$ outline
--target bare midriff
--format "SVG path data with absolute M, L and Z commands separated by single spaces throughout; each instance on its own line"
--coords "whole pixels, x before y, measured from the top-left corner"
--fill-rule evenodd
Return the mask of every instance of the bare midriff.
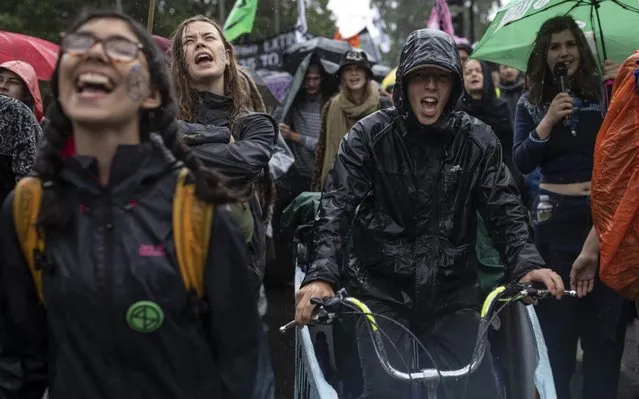
M 591 182 L 590 181 L 586 182 L 582 182 L 565 184 L 541 183 L 539 187 L 544 190 L 552 192 L 557 194 L 569 196 L 585 196 L 591 194 Z

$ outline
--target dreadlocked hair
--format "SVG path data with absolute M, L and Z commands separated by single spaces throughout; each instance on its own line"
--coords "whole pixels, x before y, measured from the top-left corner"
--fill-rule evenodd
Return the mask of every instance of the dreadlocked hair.
M 161 105 L 155 109 L 140 111 L 140 141 L 149 141 L 151 132 L 158 132 L 169 150 L 192 171 L 195 181 L 197 198 L 215 204 L 225 203 L 236 199 L 236 194 L 225 187 L 223 178 L 211 170 L 207 169 L 178 137 L 178 128 L 176 120 L 177 107 L 172 91 L 164 56 L 157 48 L 150 36 L 141 25 L 126 15 L 116 11 L 104 10 L 83 12 L 67 31 L 67 33 L 75 32 L 88 21 L 99 19 L 117 19 L 125 21 L 142 46 L 141 50 L 145 57 L 149 68 L 150 86 L 159 92 L 161 99 Z M 46 229 L 60 229 L 65 227 L 69 219 L 69 213 L 64 204 L 60 178 L 60 173 L 64 165 L 64 151 L 71 138 L 73 124 L 63 110 L 59 100 L 59 82 L 60 64 L 63 54 L 61 49 L 51 80 L 52 102 L 46 115 L 50 121 L 37 154 L 34 172 L 43 182 L 43 194 L 42 203 L 47 205 L 42 207 L 39 218 L 39 226 Z
M 202 15 L 197 15 L 182 21 L 172 36 L 172 45 L 169 57 L 169 63 L 171 76 L 174 86 L 179 106 L 178 113 L 178 118 L 185 121 L 192 122 L 198 113 L 200 102 L 198 91 L 194 88 L 188 73 L 187 62 L 184 56 L 183 43 L 182 37 L 187 26 L 194 22 L 206 22 L 212 25 L 218 32 L 229 55 L 229 64 L 224 71 L 224 95 L 234 99 L 229 115 L 229 122 L 232 127 L 238 117 L 246 111 L 245 105 L 247 104 L 245 91 L 241 87 L 235 50 L 229 41 L 224 37 L 223 30 L 214 20 Z
M 239 68 L 239 76 L 242 89 L 245 90 L 246 108 L 252 111 L 266 113 L 266 107 L 256 84 L 248 72 L 244 68 Z M 263 221 L 268 221 L 271 215 L 271 205 L 275 202 L 276 192 L 275 184 L 271 179 L 269 171 L 266 170 L 263 177 L 256 183 L 256 189 L 262 209 Z
M 554 76 L 547 63 L 547 56 L 551 43 L 552 35 L 569 29 L 575 38 L 580 56 L 579 67 L 573 78 L 572 88 L 576 95 L 595 101 L 599 96 L 599 84 L 596 78 L 597 64 L 583 32 L 571 15 L 564 15 L 551 18 L 545 21 L 538 32 L 527 65 L 527 72 L 529 87 L 529 101 L 536 105 L 551 102 L 558 93 L 554 80 Z

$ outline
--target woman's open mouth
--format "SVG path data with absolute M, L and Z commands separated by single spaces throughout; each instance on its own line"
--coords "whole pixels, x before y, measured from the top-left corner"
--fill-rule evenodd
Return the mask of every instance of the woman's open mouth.
M 80 94 L 84 98 L 93 98 L 106 96 L 114 90 L 115 86 L 114 82 L 107 76 L 99 73 L 89 72 L 78 74 L 76 81 L 76 92 Z
M 209 64 L 213 61 L 213 57 L 207 52 L 203 52 L 196 54 L 196 55 L 194 60 L 196 65 L 200 66 L 200 65 L 204 66 Z

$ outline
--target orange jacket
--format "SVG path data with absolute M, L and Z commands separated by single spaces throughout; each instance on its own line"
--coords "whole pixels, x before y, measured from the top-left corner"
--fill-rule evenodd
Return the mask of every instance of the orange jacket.
M 598 134 L 595 146 L 592 185 L 592 212 L 594 223 L 600 239 L 600 277 L 605 284 L 627 298 L 639 300 L 639 247 L 636 243 L 639 239 L 639 160 L 636 155 L 639 150 L 639 94 L 637 86 L 639 50 L 624 62 L 618 73 L 613 87 L 612 98 L 607 114 Z

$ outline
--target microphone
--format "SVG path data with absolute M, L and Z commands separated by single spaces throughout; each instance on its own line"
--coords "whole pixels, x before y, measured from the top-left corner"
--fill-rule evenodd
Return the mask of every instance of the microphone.
M 560 91 L 563 92 L 570 93 L 567 84 L 567 75 L 568 71 L 565 63 L 559 62 L 555 64 L 554 70 L 554 74 L 559 83 Z
M 561 62 L 557 62 L 554 67 L 554 73 L 555 77 L 558 81 L 560 87 L 560 91 L 566 93 L 570 94 L 570 90 L 567 83 L 567 76 L 568 70 L 565 63 Z M 575 129 L 573 125 L 573 120 L 571 114 L 565 117 L 563 122 L 564 126 L 571 128 L 571 132 L 574 136 L 576 134 Z

